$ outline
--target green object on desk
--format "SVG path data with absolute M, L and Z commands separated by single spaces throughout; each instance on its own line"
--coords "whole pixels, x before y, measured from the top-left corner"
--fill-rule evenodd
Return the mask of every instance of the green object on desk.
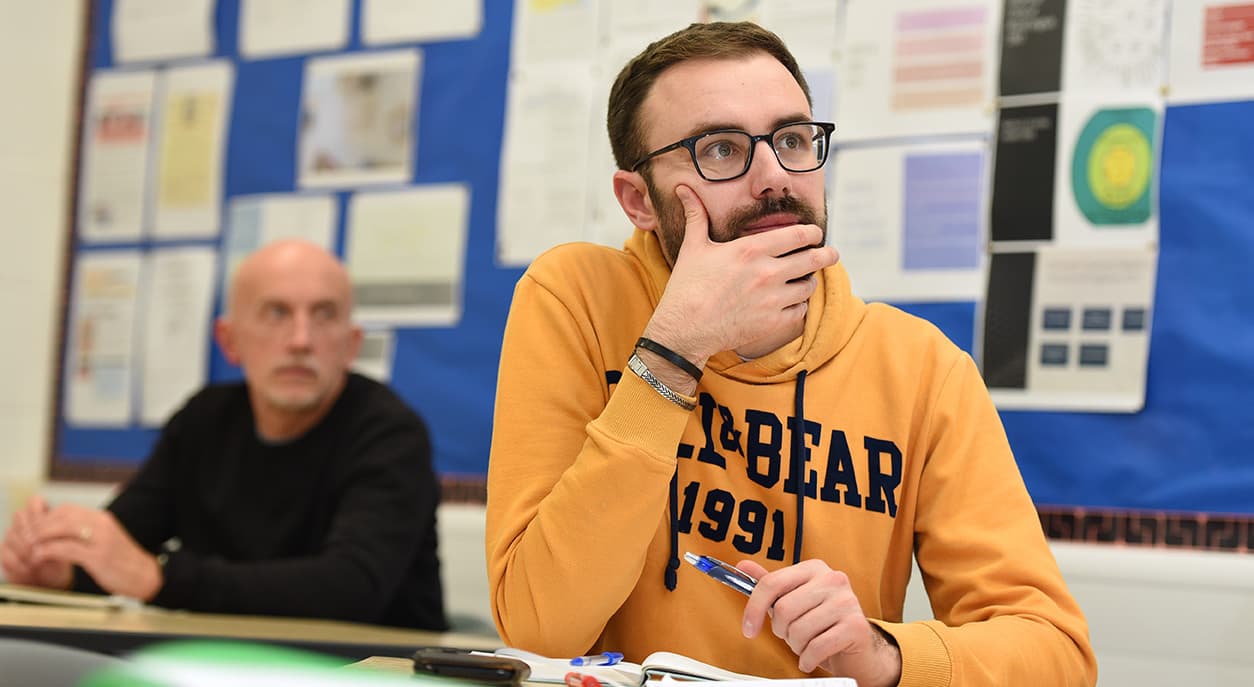
M 227 685 L 231 687 L 276 687 L 282 685 L 318 685 L 322 687 L 343 687 L 408 684 L 412 686 L 415 681 L 412 676 L 345 670 L 342 658 L 301 650 L 256 643 L 223 641 L 180 640 L 155 645 L 130 655 L 123 665 L 98 671 L 79 683 L 79 687 L 198 687 L 204 685 Z

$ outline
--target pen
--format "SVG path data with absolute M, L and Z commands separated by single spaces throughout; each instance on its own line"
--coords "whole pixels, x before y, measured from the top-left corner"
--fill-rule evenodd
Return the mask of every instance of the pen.
M 702 572 L 716 580 L 746 595 L 751 595 L 758 580 L 730 565 L 710 556 L 699 556 L 690 552 L 685 552 L 684 559 Z
M 577 666 L 614 665 L 622 661 L 623 657 L 623 653 L 607 651 L 597 655 L 582 656 L 571 659 L 571 665 Z

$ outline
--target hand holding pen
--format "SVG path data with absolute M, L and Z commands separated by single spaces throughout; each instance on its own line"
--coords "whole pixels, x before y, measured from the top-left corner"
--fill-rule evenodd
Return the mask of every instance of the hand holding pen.
M 684 555 L 684 560 L 695 566 L 699 570 L 714 579 L 748 596 L 751 595 L 757 583 L 756 579 L 735 567 L 710 556 L 699 556 L 687 551 Z

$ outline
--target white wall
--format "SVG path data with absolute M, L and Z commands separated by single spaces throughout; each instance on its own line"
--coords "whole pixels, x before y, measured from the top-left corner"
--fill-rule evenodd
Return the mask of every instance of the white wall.
M 5 0 L 0 3 L 0 77 L 4 106 L 0 112 L 0 313 L 4 313 L 5 331 L 0 340 L 0 513 L 6 524 L 9 511 L 40 485 L 46 471 L 53 372 L 57 353 L 58 307 L 66 246 L 68 199 L 74 144 L 85 2 L 78 0 Z M 65 491 L 74 500 L 100 500 L 104 491 L 90 489 Z
M 0 307 L 6 325 L 0 340 L 0 527 L 7 527 L 10 510 L 36 489 L 58 499 L 100 504 L 107 497 L 108 487 L 44 483 L 59 303 L 75 123 L 75 104 L 85 3 L 77 0 L 0 0 L 0 76 L 5 106 L 0 109 Z M 1053 546 L 1073 591 L 1088 615 L 1103 687 L 1218 686 L 1254 684 L 1254 629 L 1254 556 L 1063 544 Z M 441 508 L 440 533 L 449 610 L 462 629 L 490 631 L 484 563 L 482 508 L 451 505 Z M 925 598 L 917 588 L 908 602 L 907 618 L 929 617 Z

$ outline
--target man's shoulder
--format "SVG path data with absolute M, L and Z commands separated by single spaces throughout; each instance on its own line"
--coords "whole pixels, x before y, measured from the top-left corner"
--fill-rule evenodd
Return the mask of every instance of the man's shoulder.
M 869 334 L 890 336 L 895 342 L 919 350 L 928 350 L 947 357 L 965 355 L 964 351 L 958 346 L 933 322 L 889 304 L 876 302 L 867 304 L 866 315 L 860 328 Z
M 354 372 L 349 372 L 344 387 L 336 407 L 343 412 L 344 417 L 357 420 L 372 420 L 387 421 L 424 426 L 421 418 L 416 411 L 389 386 L 376 380 Z
M 249 405 L 247 390 L 243 381 L 213 383 L 203 387 L 192 395 L 177 412 L 176 416 L 194 417 L 201 418 L 205 417 L 216 418 L 225 413 L 247 412 Z
M 544 252 L 532 261 L 526 272 L 527 276 L 546 285 L 571 284 L 593 279 L 603 279 L 608 276 L 636 274 L 639 268 L 639 261 L 626 251 L 604 245 L 585 242 L 572 242 L 558 245 Z

